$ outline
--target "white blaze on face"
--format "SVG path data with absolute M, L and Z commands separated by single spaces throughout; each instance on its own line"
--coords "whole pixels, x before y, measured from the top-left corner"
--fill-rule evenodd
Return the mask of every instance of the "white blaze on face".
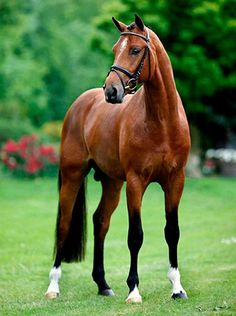
M 120 52 L 123 52 L 127 46 L 128 42 L 128 39 L 126 38 L 124 38 L 120 46 Z
M 117 57 L 116 55 L 116 60 L 120 60 L 119 59 L 122 55 L 125 49 L 127 48 L 128 44 L 128 38 L 126 37 L 125 36 L 121 43 L 119 49 Z

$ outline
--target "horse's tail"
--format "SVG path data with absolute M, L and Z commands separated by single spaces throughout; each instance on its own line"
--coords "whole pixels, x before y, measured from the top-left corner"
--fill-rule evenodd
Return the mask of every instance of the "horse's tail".
M 85 256 L 86 244 L 87 236 L 86 203 L 86 177 L 84 179 L 77 194 L 72 213 L 72 217 L 68 233 L 63 245 L 59 246 L 60 242 L 60 228 L 61 212 L 60 201 L 58 207 L 58 212 L 56 228 L 56 238 L 55 242 L 54 255 L 57 249 L 60 254 L 61 260 L 68 263 L 75 261 L 80 261 L 84 260 Z M 58 183 L 58 188 L 60 193 L 61 185 L 61 175 L 59 170 Z

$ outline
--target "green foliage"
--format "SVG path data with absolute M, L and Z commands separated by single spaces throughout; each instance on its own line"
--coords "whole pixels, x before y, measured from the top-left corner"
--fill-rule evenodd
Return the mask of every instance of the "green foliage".
M 12 1 L 2 0 L 0 6 L 0 95 L 0 115 L 9 118 L 23 118 L 28 117 L 34 125 L 41 126 L 45 121 L 62 119 L 70 103 L 83 91 L 97 85 L 101 86 L 106 72 L 103 59 L 99 60 L 100 54 L 90 49 L 90 36 L 95 31 L 90 19 L 98 12 L 98 0 L 80 1 L 79 6 L 77 0 L 56 0 L 52 2 L 38 1 Z
M 1 54 L 0 63 L 0 115 L 9 118 L 20 118 L 27 116 L 32 108 L 35 110 L 34 115 L 40 115 L 46 107 L 47 101 L 47 96 L 45 84 L 43 78 L 46 73 L 46 65 L 38 58 L 36 58 L 29 39 L 29 33 L 35 33 L 36 17 L 32 13 L 31 15 L 33 2 L 12 1 L 2 0 L 0 6 L 0 50 Z
M 23 121 L 0 118 L 0 145 L 9 139 L 17 140 L 24 135 L 28 135 L 31 134 L 36 133 L 36 129 L 30 123 L 25 120 Z
M 62 121 L 51 121 L 44 123 L 41 129 L 43 133 L 51 138 L 55 139 L 55 140 L 59 141 L 61 137 Z

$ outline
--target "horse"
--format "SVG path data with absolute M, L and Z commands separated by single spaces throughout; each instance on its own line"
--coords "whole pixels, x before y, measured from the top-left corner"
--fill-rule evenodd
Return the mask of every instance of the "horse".
M 177 249 L 180 232 L 178 221 L 178 208 L 184 186 L 185 176 L 185 169 L 190 147 L 190 133 L 185 111 L 176 88 L 171 63 L 166 51 L 157 35 L 147 27 L 139 16 L 135 15 L 134 21 L 129 26 L 112 17 L 112 19 L 121 35 L 113 48 L 115 58 L 102 88 L 88 90 L 77 98 L 66 113 L 62 130 L 59 169 L 59 203 L 56 229 L 55 252 L 55 262 L 49 274 L 50 283 L 45 295 L 49 300 L 59 296 L 59 282 L 61 275 L 61 262 L 82 261 L 85 256 L 86 234 L 86 178 L 92 167 L 95 171 L 94 179 L 101 182 L 102 194 L 100 202 L 93 215 L 94 233 L 94 252 L 92 276 L 98 287 L 98 295 L 113 296 L 114 292 L 106 281 L 104 266 L 104 240 L 109 228 L 111 216 L 118 204 L 122 187 L 125 181 L 129 224 L 128 235 L 128 246 L 130 253 L 130 266 L 127 282 L 129 290 L 126 302 L 142 303 L 142 298 L 139 291 L 138 254 L 143 242 L 143 233 L 141 217 L 141 206 L 143 195 L 149 184 L 155 182 L 159 183 L 164 193 L 166 222 L 164 232 L 169 251 L 169 269 L 167 275 L 172 285 L 172 298 L 187 298 L 187 294 L 181 284 L 178 266 Z

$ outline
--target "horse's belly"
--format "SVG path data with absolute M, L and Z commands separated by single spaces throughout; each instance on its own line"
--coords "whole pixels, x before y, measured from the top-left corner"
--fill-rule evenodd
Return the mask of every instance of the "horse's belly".
M 96 134 L 96 139 L 91 140 L 93 139 L 88 140 L 89 159 L 93 161 L 98 168 L 104 173 L 110 177 L 116 179 L 125 180 L 125 175 L 119 159 L 119 152 L 118 145 L 116 146 L 114 139 L 106 140 L 100 138 L 100 140 L 98 139 L 97 138 L 100 134 Z
M 116 159 L 112 159 L 112 158 L 113 157 L 109 156 L 105 158 L 96 157 L 92 157 L 92 160 L 95 162 L 97 167 L 104 173 L 111 178 L 125 181 L 125 174 L 123 169 L 120 164 Z

